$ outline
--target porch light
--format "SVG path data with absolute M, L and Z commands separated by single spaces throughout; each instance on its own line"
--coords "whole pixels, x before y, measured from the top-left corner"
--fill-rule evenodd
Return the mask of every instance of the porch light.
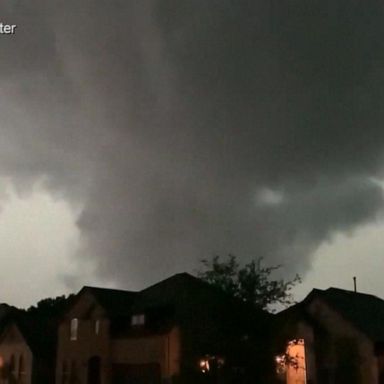
M 210 369 L 209 360 L 206 358 L 202 359 L 201 359 L 199 363 L 200 370 L 202 373 L 206 373 L 209 372 Z
M 204 373 L 208 373 L 210 370 L 221 369 L 225 363 L 225 359 L 224 358 L 220 356 L 206 355 L 206 356 L 199 360 L 199 367 L 201 372 Z

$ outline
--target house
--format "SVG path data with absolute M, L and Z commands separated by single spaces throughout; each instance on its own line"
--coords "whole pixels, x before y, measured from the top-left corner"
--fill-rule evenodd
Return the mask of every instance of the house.
M 55 362 L 56 344 L 57 330 L 55 322 L 50 319 L 32 316 L 22 311 L 14 309 L 7 319 L 3 321 L 2 330 L 0 337 L 0 384 L 7 384 L 17 383 L 24 384 L 50 384 L 54 382 Z
M 307 383 L 328 384 L 358 383 L 365 384 L 384 384 L 384 300 L 372 295 L 334 288 L 324 290 L 314 289 L 303 301 L 277 314 L 275 320 L 276 348 L 276 358 L 277 368 L 281 381 L 290 384 L 303 384 Z
M 261 373 L 257 369 L 266 325 L 269 320 L 269 315 L 262 311 L 256 311 L 204 282 L 186 273 L 173 276 L 139 292 L 135 292 L 89 287 L 85 287 L 80 291 L 59 325 L 56 373 L 56 383 L 103 384 L 134 383 L 146 384 L 155 383 L 176 383 L 223 382 L 230 379 L 240 384 L 252 371 L 253 378 Z

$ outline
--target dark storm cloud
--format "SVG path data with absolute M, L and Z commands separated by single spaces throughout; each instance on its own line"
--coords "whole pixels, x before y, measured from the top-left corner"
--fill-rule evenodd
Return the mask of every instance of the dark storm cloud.
M 284 262 L 289 270 L 305 271 L 317 246 L 337 231 L 350 230 L 375 218 L 382 206 L 382 189 L 371 180 L 381 177 L 383 161 L 384 43 L 383 7 L 379 1 L 272 1 L 186 0 L 110 1 L 3 1 L 0 7 L 5 21 L 19 24 L 14 37 L 0 36 L 0 111 L 1 115 L 0 172 L 12 178 L 23 192 L 36 178 L 43 178 L 50 190 L 83 207 L 78 223 L 84 242 L 79 257 L 93 259 L 100 275 L 130 286 L 159 278 L 176 271 L 195 268 L 197 260 L 214 254 L 231 252 L 243 257 L 264 256 L 271 262 Z M 281 198 L 269 200 L 259 192 L 263 191 Z

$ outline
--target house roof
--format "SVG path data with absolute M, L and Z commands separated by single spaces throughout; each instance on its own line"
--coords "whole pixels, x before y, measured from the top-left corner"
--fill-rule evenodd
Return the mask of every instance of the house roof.
M 56 353 L 57 335 L 57 324 L 56 320 L 45 317 L 36 316 L 15 308 L 11 308 L 11 310 L 6 317 L 7 318 L 1 317 L 1 338 L 4 337 L 12 325 L 16 326 L 34 355 L 34 356 L 38 358 L 53 359 Z
M 0 332 L 2 332 L 2 331 L 10 319 L 14 317 L 19 311 L 17 308 L 4 303 L 0 303 Z
M 186 306 L 191 307 L 191 299 L 199 301 L 214 296 L 215 300 L 219 297 L 224 300 L 238 303 L 238 300 L 234 300 L 232 297 L 198 278 L 186 273 L 178 273 L 147 288 L 137 292 L 124 290 L 85 286 L 80 291 L 77 296 L 81 296 L 85 292 L 90 292 L 107 312 L 111 316 L 121 316 L 139 312 L 144 309 L 153 308 L 159 308 L 165 306 Z
M 139 292 L 139 300 L 137 301 L 137 305 L 150 306 L 157 306 L 165 304 L 169 305 L 170 304 L 177 305 L 184 304 L 187 299 L 187 301 L 192 299 L 191 293 L 198 299 L 208 290 L 216 289 L 199 279 L 187 273 L 178 273 Z
M 235 298 L 218 288 L 213 286 L 202 280 L 187 273 L 181 273 L 172 276 L 140 292 L 138 297 L 137 306 L 149 307 L 169 306 L 174 309 L 174 319 L 181 325 L 188 327 L 194 327 L 199 322 L 204 323 L 208 321 L 213 321 L 217 327 L 226 327 L 232 331 L 236 328 L 241 329 L 242 327 L 251 328 L 256 327 L 257 325 L 269 320 L 270 316 L 267 312 L 258 309 Z
M 225 304 L 226 306 L 249 307 L 248 305 L 235 298 L 218 288 L 209 284 L 201 279 L 186 273 L 179 273 L 157 283 L 139 292 L 135 305 L 139 306 L 149 306 L 172 305 L 181 309 L 185 309 L 189 312 L 194 311 L 200 307 L 200 310 L 204 310 L 203 304 L 213 305 L 216 304 Z M 266 316 L 266 311 L 259 310 L 252 307 L 253 311 Z
M 56 352 L 57 338 L 57 322 L 54 320 L 49 318 L 36 316 L 25 313 L 20 313 L 15 317 L 14 322 L 19 329 L 29 347 L 35 356 L 42 358 L 53 358 Z
M 81 289 L 78 295 L 79 297 L 82 292 L 89 291 L 96 299 L 99 304 L 105 309 L 109 317 L 119 316 L 131 313 L 131 309 L 134 301 L 137 295 L 137 292 L 123 290 L 104 288 L 86 286 Z
M 134 314 L 145 313 L 146 317 L 146 327 L 154 332 L 164 332 L 174 324 L 184 324 L 199 321 L 202 317 L 209 318 L 217 317 L 219 322 L 224 322 L 223 313 L 227 313 L 227 318 L 236 317 L 236 324 L 241 317 L 241 323 L 252 319 L 265 319 L 268 315 L 263 311 L 251 308 L 198 278 L 186 273 L 178 273 L 141 291 L 136 292 L 85 286 L 76 297 L 87 291 L 90 292 L 105 310 L 112 321 L 112 332 L 117 335 L 130 333 L 130 316 Z M 240 316 L 241 311 L 248 316 Z
M 373 341 L 384 341 L 384 300 L 374 295 L 351 291 L 331 287 L 325 290 L 314 289 L 304 301 L 310 300 L 314 297 L 319 297 L 340 314 L 345 319 L 351 323 Z

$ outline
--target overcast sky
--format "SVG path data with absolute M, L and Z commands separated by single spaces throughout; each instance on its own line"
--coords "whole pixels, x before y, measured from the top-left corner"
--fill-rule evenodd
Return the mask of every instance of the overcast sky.
M 384 6 L 380 0 L 131 0 L 66 0 L 1 0 L 0 21 L 18 26 L 14 35 L 0 35 L 0 301 L 26 306 L 40 298 L 77 290 L 84 284 L 105 285 L 136 290 L 176 272 L 197 270 L 199 259 L 232 253 L 244 261 L 263 256 L 266 264 L 283 264 L 286 279 L 298 272 L 305 280 L 295 292 L 299 300 L 314 286 L 352 288 L 352 277 L 357 275 L 359 289 L 384 296 L 384 281 L 378 272 L 384 268 L 383 206 L 384 126 Z

